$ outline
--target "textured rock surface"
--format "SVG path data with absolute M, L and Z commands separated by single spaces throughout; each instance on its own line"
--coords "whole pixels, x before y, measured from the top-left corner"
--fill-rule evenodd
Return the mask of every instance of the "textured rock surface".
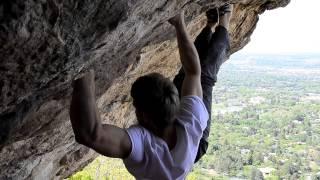
M 104 122 L 116 124 L 122 127 L 126 127 L 135 121 L 133 109 L 128 94 L 132 82 L 140 75 L 154 71 L 163 73 L 170 78 L 176 73 L 179 66 L 175 40 L 171 40 L 174 35 L 173 30 L 166 22 L 168 18 L 172 16 L 183 6 L 187 9 L 189 29 L 193 36 L 198 33 L 205 23 L 203 12 L 210 6 L 218 6 L 227 1 L 219 0 L 103 0 L 0 0 L 0 7 L 0 120 L 0 179 L 43 179 L 62 178 L 82 167 L 96 156 L 95 152 L 75 143 L 68 116 L 68 104 L 70 100 L 71 80 L 89 68 L 94 68 L 96 72 L 97 97 L 99 106 Z M 230 32 L 232 52 L 239 50 L 248 43 L 258 20 L 258 15 L 269 9 L 287 5 L 290 0 L 232 0 L 236 5 Z

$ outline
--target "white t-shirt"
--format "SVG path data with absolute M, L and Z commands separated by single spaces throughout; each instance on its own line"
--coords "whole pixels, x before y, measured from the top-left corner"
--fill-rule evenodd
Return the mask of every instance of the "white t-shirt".
M 177 123 L 176 127 L 177 137 L 177 142 L 175 146 L 172 150 L 169 149 L 166 142 L 153 134 L 146 129 L 139 125 L 134 125 L 127 129 L 127 131 L 130 137 L 132 145 L 132 149 L 130 154 L 124 161 L 124 163 L 129 172 L 138 179 L 185 179 L 186 175 L 191 171 L 198 149 L 199 143 L 203 133 L 203 131 L 206 127 L 208 118 L 208 113 L 202 99 L 196 96 L 184 96 L 181 100 L 179 113 L 177 117 Z

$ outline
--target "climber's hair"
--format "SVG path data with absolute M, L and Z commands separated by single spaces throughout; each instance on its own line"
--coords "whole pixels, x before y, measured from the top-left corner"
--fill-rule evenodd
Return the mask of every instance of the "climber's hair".
M 159 130 L 162 130 L 175 122 L 175 118 L 180 104 L 178 91 L 174 84 L 167 78 L 162 75 L 158 73 L 152 73 L 147 75 L 140 77 L 133 83 L 131 91 L 131 95 L 133 99 L 133 103 L 134 107 L 138 110 L 146 113 L 150 116 L 152 121 L 151 124 Z

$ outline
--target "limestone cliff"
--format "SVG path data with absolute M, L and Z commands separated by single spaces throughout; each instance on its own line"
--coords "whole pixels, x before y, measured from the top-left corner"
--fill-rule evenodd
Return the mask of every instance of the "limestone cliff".
M 60 179 L 82 167 L 96 156 L 94 152 L 75 142 L 68 115 L 71 87 L 71 81 L 80 74 L 90 68 L 94 68 L 96 73 L 96 84 L 98 103 L 104 122 L 112 123 L 122 127 L 126 127 L 136 121 L 128 93 L 132 82 L 140 75 L 150 72 L 160 72 L 171 78 L 175 74 L 179 66 L 173 30 L 166 21 L 183 7 L 187 9 L 189 29 L 192 35 L 196 35 L 205 23 L 203 12 L 212 6 L 219 6 L 226 2 L 232 2 L 236 4 L 230 32 L 232 52 L 239 50 L 247 44 L 258 20 L 258 15 L 267 10 L 286 6 L 290 0 L 136 0 L 0 0 L 0 7 L 0 123 L 0 179 Z

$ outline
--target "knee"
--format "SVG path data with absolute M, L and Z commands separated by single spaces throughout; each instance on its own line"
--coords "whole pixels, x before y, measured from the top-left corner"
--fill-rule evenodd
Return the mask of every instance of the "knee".
M 204 85 L 206 89 L 212 89 L 217 81 L 217 77 L 211 74 L 207 73 L 208 74 L 203 73 L 201 77 L 201 83 L 203 87 L 204 90 Z M 210 92 L 212 92 L 211 90 Z

